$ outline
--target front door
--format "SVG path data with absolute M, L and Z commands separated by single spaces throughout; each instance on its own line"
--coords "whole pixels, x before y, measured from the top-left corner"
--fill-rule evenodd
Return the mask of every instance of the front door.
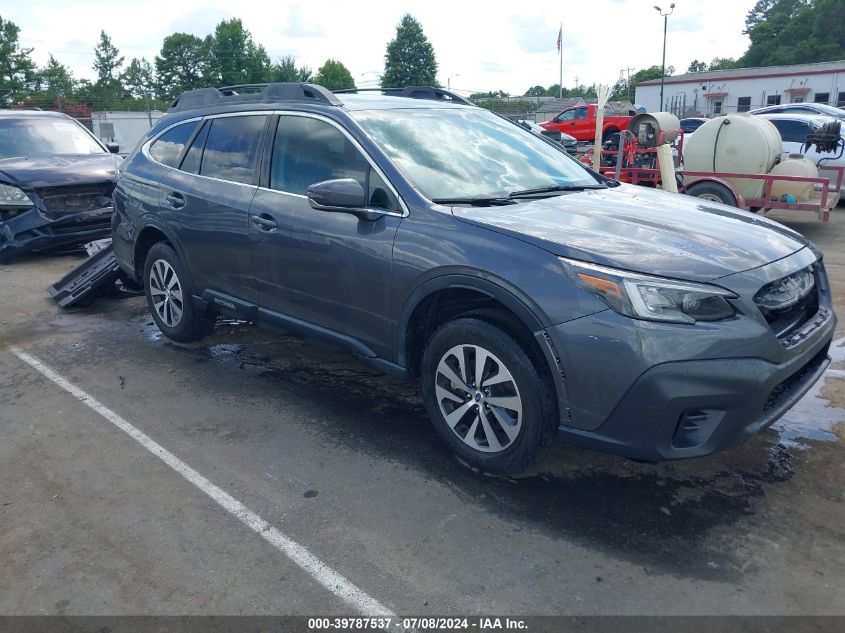
M 391 349 L 391 284 L 393 240 L 402 216 L 397 196 L 347 133 L 328 121 L 317 117 L 291 114 L 279 116 L 267 176 L 267 188 L 260 188 L 250 207 L 250 233 L 261 314 L 265 316 L 284 315 L 354 338 L 380 357 L 389 357 Z M 368 193 L 369 206 L 390 210 L 390 214 L 369 222 L 350 213 L 321 211 L 311 208 L 307 200 L 307 187 L 313 183 L 338 178 L 355 178 Z

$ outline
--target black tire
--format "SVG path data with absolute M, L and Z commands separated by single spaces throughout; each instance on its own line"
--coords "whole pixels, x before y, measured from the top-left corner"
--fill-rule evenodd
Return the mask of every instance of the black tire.
M 687 195 L 725 204 L 729 206 L 737 207 L 737 200 L 733 193 L 725 186 L 715 182 L 699 182 L 688 187 L 685 192 Z
M 618 148 L 620 140 L 620 133 L 618 129 L 610 128 L 604 132 L 602 136 L 602 146 L 610 140 L 614 141 L 612 145 L 614 148 Z
M 542 460 L 556 436 L 559 424 L 552 385 L 546 373 L 538 369 L 525 349 L 512 337 L 495 325 L 479 319 L 466 317 L 450 321 L 441 326 L 427 342 L 421 365 L 421 380 L 424 403 L 437 432 L 452 451 L 471 466 L 483 472 L 498 475 L 516 475 L 524 472 Z M 457 360 L 456 356 L 449 356 L 456 348 L 462 351 L 466 370 L 461 378 L 470 391 L 453 388 L 456 383 L 444 380 L 445 376 L 440 370 L 441 364 Z M 483 366 L 480 384 L 475 379 L 475 350 L 480 348 L 489 357 Z M 485 388 L 485 380 L 493 382 L 502 375 L 502 367 L 512 380 Z M 519 414 L 498 404 L 506 400 L 520 402 Z M 459 415 L 459 421 L 452 427 L 445 417 L 452 414 Z M 505 430 L 502 414 L 514 426 L 508 425 L 513 436 Z M 442 398 L 444 384 L 450 393 L 450 397 Z M 489 440 L 488 427 L 498 437 Z M 475 432 L 469 442 L 470 431 L 474 428 Z M 482 420 L 482 406 L 486 411 Z M 458 410 L 467 407 L 463 414 Z
M 144 289 L 149 310 L 156 324 L 165 336 L 176 342 L 190 342 L 200 340 L 209 334 L 213 327 L 215 319 L 214 315 L 200 311 L 193 300 L 195 288 L 187 268 L 170 245 L 162 241 L 153 245 L 146 257 L 144 268 Z M 160 283 L 157 279 L 162 269 L 172 271 L 176 277 L 176 285 L 180 290 L 181 301 L 177 301 L 175 293 L 171 290 L 166 299 L 170 304 L 170 311 L 165 306 L 163 314 L 160 309 L 162 305 Z M 178 319 L 175 318 L 177 307 L 179 311 Z M 173 279 L 167 276 L 165 284 Z M 155 265 L 157 272 L 152 271 Z M 154 292 L 156 296 L 155 302 L 153 296 Z

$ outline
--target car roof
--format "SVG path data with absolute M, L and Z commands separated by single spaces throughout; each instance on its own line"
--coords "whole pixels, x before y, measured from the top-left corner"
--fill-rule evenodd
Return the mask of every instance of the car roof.
M 52 111 L 48 111 L 24 109 L 4 109 L 0 111 L 0 117 L 7 118 L 34 118 L 38 117 L 61 118 L 72 118 L 63 113 Z
M 787 108 L 817 108 L 824 105 L 835 110 L 842 110 L 826 103 L 814 103 L 811 101 L 803 101 L 799 103 L 782 103 L 778 105 L 763 106 L 749 111 L 753 114 L 756 112 L 768 112 L 772 110 Z M 823 107 L 819 109 L 824 109 Z
M 463 109 L 475 107 L 453 102 L 427 99 L 393 96 L 375 93 L 352 94 L 335 93 L 337 97 L 349 111 L 374 110 L 405 109 Z
M 704 117 L 688 117 L 680 120 L 681 122 L 688 121 L 700 121 L 704 122 L 708 121 L 708 119 Z
M 834 117 L 827 115 L 818 114 L 796 113 L 785 112 L 783 113 L 774 113 L 768 112 L 757 115 L 768 119 L 774 118 L 788 120 L 809 121 L 821 124 L 828 122 L 833 121 Z

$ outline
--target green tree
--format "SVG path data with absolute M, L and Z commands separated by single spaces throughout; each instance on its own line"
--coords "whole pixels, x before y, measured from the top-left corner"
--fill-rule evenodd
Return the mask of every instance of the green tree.
M 270 80 L 272 63 L 266 50 L 262 45 L 255 43 L 249 31 L 245 29 L 241 20 L 236 18 L 219 22 L 211 39 L 211 55 L 214 62 L 214 78 L 226 85 L 234 85 L 266 82 Z
M 481 99 L 495 99 L 506 98 L 510 96 L 508 93 L 502 90 L 497 91 L 483 92 L 478 93 L 474 93 L 470 95 L 469 99 L 474 101 Z
M 761 66 L 829 61 L 845 58 L 845 12 L 842 7 L 842 0 L 759 0 L 747 15 L 745 32 L 751 41 L 749 48 L 738 63 L 743 66 Z
M 638 84 L 642 82 L 661 78 L 661 65 L 654 65 L 654 66 L 638 71 L 631 76 L 631 89 L 633 90 Z M 665 70 L 665 76 L 668 77 L 674 73 L 674 66 L 668 66 Z
M 340 62 L 332 59 L 327 59 L 323 66 L 319 68 L 317 74 L 313 77 L 311 81 L 316 84 L 321 85 L 331 90 L 355 88 L 355 84 L 351 74 L 347 68 Z
M 546 96 L 546 90 L 543 86 L 539 85 L 535 85 L 530 88 L 525 92 L 525 96 L 533 97 Z
M 155 87 L 152 65 L 143 56 L 141 59 L 135 58 L 132 59 L 126 69 L 121 75 L 121 81 L 127 92 L 134 98 L 150 97 L 154 93 Z
M 30 56 L 33 48 L 21 48 L 19 42 L 20 28 L 13 22 L 4 19 L 0 15 L 0 100 L 8 102 L 19 99 L 22 92 L 36 79 L 36 67 Z
M 312 79 L 312 72 L 310 68 L 306 67 L 297 67 L 295 58 L 289 55 L 279 59 L 276 63 L 272 64 L 270 71 L 270 81 L 277 82 L 306 82 Z
M 62 97 L 68 97 L 74 92 L 75 82 L 71 71 L 52 56 L 50 55 L 46 66 L 38 71 L 39 89 L 45 91 L 55 98 Z
M 708 70 L 708 66 L 706 62 L 700 62 L 696 59 L 689 64 L 689 66 L 686 72 L 691 73 L 703 72 Z
M 711 62 L 709 66 L 709 70 L 713 71 L 718 70 L 723 70 L 735 68 L 740 66 L 734 58 L 725 58 L 715 57 Z
M 438 68 L 433 47 L 426 37 L 419 22 L 409 14 L 405 14 L 397 27 L 395 38 L 388 43 L 385 56 L 385 69 L 384 74 L 381 78 L 381 86 L 385 88 L 399 88 L 409 86 L 437 85 L 436 78 Z
M 119 74 L 124 61 L 124 57 L 120 55 L 120 51 L 113 44 L 110 37 L 103 31 L 101 30 L 99 41 L 94 49 L 94 55 L 95 59 L 93 68 L 97 74 L 97 80 L 96 84 L 98 88 L 117 89 L 120 87 Z
M 211 47 L 212 41 L 210 36 L 203 39 L 191 34 L 183 33 L 174 33 L 164 38 L 159 55 L 155 59 L 155 66 L 159 89 L 162 95 L 171 98 L 183 92 L 212 84 L 211 75 L 212 66 L 211 53 Z

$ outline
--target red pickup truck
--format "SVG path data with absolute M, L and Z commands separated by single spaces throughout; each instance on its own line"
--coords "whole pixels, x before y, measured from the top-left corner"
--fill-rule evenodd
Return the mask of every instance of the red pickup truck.
M 593 141 L 595 136 L 597 105 L 591 105 L 577 106 L 566 109 L 550 120 L 539 124 L 545 129 L 556 130 L 570 135 L 581 141 Z M 619 115 L 609 108 L 605 107 L 604 120 L 602 130 L 602 141 L 606 140 L 611 135 L 626 129 L 632 117 Z

